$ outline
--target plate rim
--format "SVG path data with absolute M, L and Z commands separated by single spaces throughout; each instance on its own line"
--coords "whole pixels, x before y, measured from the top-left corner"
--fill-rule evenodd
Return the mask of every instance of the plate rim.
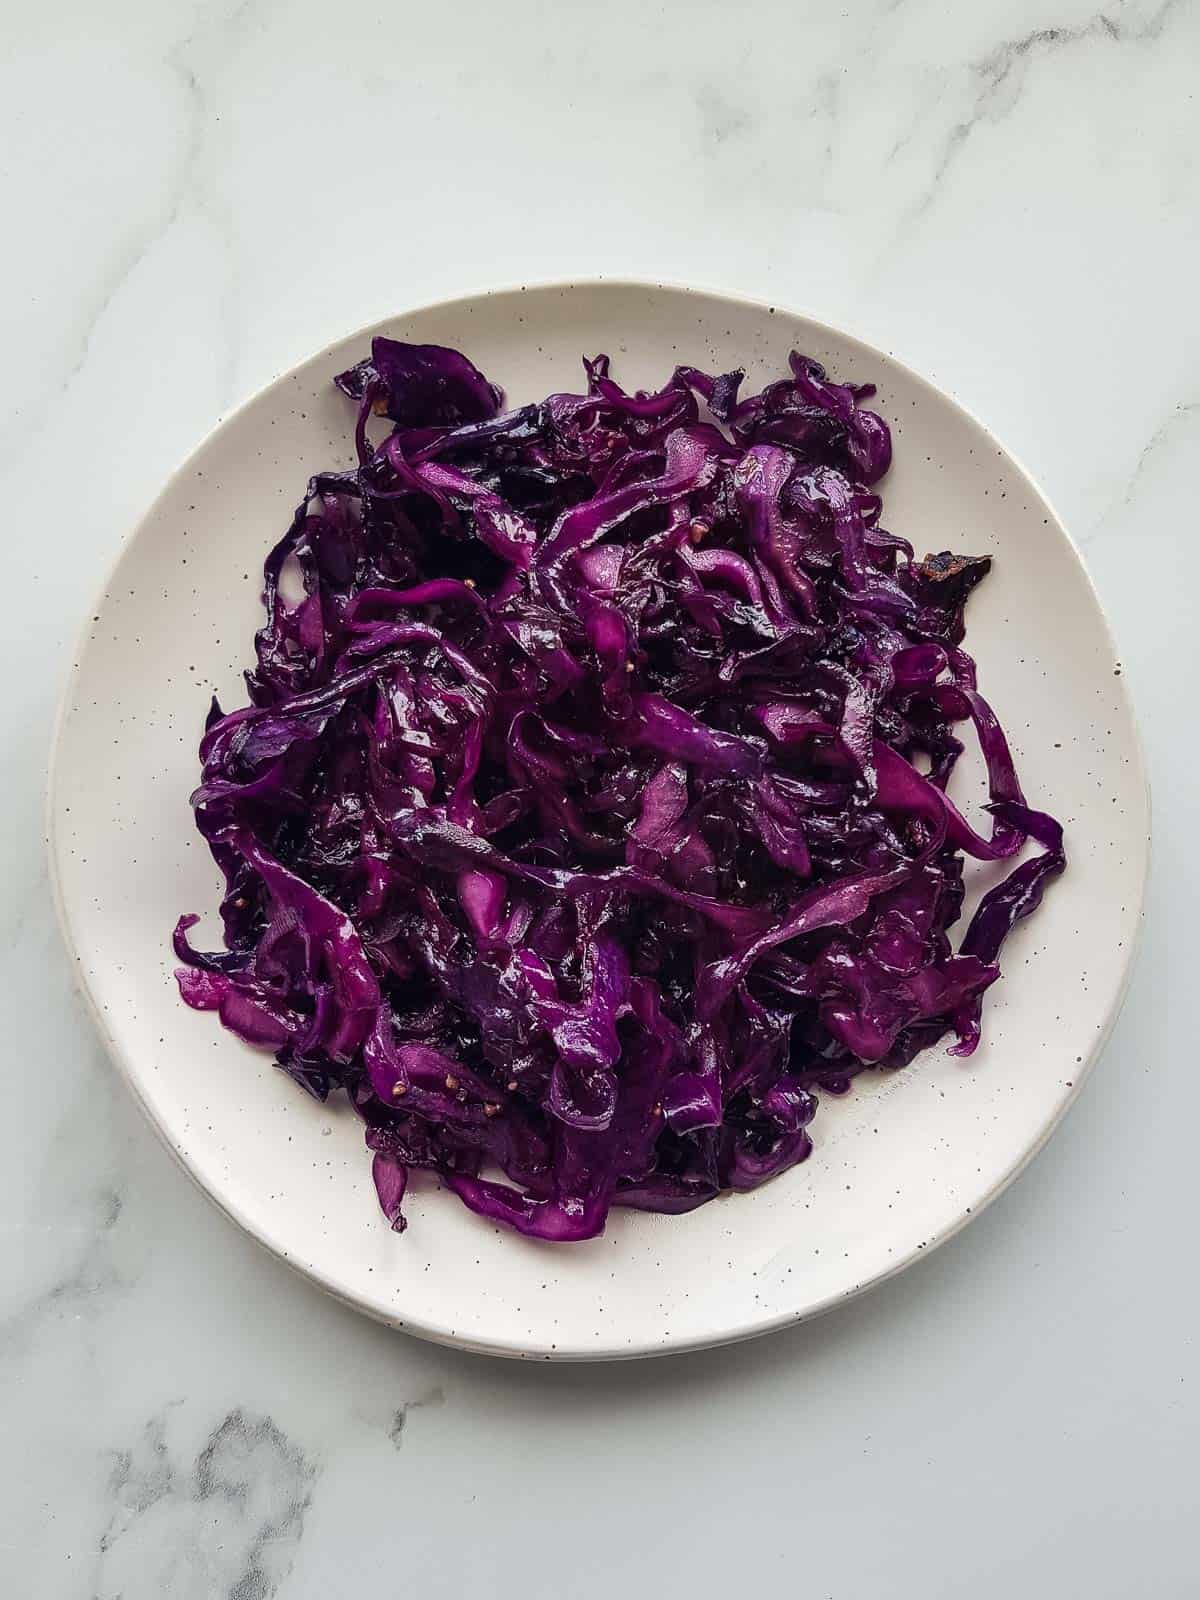
M 62 844 L 58 829 L 56 799 L 65 725 L 75 698 L 89 635 L 88 619 L 99 609 L 137 539 L 194 460 L 273 388 L 346 342 L 363 340 L 404 319 L 526 293 L 574 293 L 601 288 L 645 294 L 662 292 L 710 300 L 804 322 L 833 339 L 857 345 L 866 357 L 883 358 L 913 383 L 961 414 L 1008 460 L 1037 497 L 1066 546 L 1090 597 L 1114 662 L 1121 660 L 1112 623 L 1079 547 L 1050 498 L 1023 461 L 952 391 L 936 383 L 888 350 L 847 327 L 793 306 L 698 283 L 599 274 L 487 286 L 400 308 L 340 334 L 270 376 L 218 418 L 173 467 L 123 535 L 105 568 L 78 625 L 53 719 L 42 809 L 51 894 L 74 988 L 81 995 L 107 1053 L 147 1122 L 179 1167 L 205 1197 L 259 1247 L 336 1300 L 374 1321 L 446 1347 L 497 1357 L 570 1363 L 634 1360 L 724 1346 L 752 1339 L 813 1319 L 882 1285 L 941 1247 L 986 1210 L 1026 1170 L 1061 1125 L 1104 1050 L 1127 997 L 1144 936 L 1146 891 L 1152 852 L 1153 808 L 1144 742 L 1126 674 L 1117 689 L 1134 738 L 1130 756 L 1145 825 L 1139 829 L 1141 868 L 1122 972 L 1087 1055 L 1076 1068 L 1071 1087 L 1018 1158 L 982 1194 L 918 1246 L 860 1282 L 797 1310 L 692 1336 L 661 1335 L 642 1344 L 563 1349 L 530 1341 L 478 1339 L 436 1322 L 390 1314 L 366 1302 L 324 1272 L 296 1258 L 198 1173 L 144 1096 L 128 1050 L 110 1028 L 81 958 L 62 881 Z

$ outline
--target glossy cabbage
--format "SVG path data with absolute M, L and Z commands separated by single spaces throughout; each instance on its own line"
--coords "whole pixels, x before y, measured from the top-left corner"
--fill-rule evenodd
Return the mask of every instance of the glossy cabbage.
M 210 709 L 194 816 L 224 878 L 222 950 L 193 950 L 186 916 L 174 934 L 182 997 L 276 1059 L 312 1095 L 345 1091 L 363 1123 L 382 1211 L 398 1231 L 411 1172 L 429 1170 L 470 1209 L 540 1240 L 573 1241 L 599 1234 L 613 1205 L 681 1213 L 728 1189 L 751 1189 L 808 1156 L 817 1101 L 867 1067 L 898 1068 L 949 1034 L 959 1055 L 973 1050 L 1005 938 L 1064 865 L 1060 826 L 1025 802 L 1009 747 L 964 651 L 964 605 L 990 560 L 944 552 L 920 559 L 879 521 L 892 441 L 866 386 L 833 382 L 815 360 L 793 353 L 788 375 L 744 398 L 743 375 L 681 367 L 655 392 L 626 393 L 602 355 L 585 362 L 586 390 L 505 411 L 501 391 L 458 351 L 374 339 L 370 355 L 336 382 L 355 405 L 356 468 L 316 475 L 265 565 L 264 619 L 242 709 Z M 970 823 L 946 791 L 969 734 L 986 768 L 991 801 L 985 828 Z M 965 860 L 1006 861 L 1035 846 L 986 896 L 955 950 Z

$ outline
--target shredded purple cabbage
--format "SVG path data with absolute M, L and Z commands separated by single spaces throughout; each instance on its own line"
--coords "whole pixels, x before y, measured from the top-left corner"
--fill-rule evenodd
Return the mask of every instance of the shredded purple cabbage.
M 910 544 L 882 529 L 876 485 L 892 459 L 888 426 L 864 405 L 874 387 L 834 384 L 817 362 L 793 353 L 789 376 L 742 400 L 742 376 L 680 368 L 658 392 L 626 394 L 601 355 L 586 363 L 587 390 L 504 412 L 501 393 L 458 351 L 374 339 L 371 356 L 336 381 L 358 405 L 356 470 L 317 475 L 265 566 L 265 615 L 245 709 L 209 714 L 194 816 L 225 879 L 223 952 L 194 952 L 182 917 L 175 934 L 179 989 L 320 1098 L 342 1088 L 364 1121 L 381 1208 L 397 1230 L 410 1168 L 431 1169 L 471 1209 L 534 1237 L 570 1242 L 599 1234 L 613 1204 L 674 1213 L 761 1183 L 808 1156 L 817 1091 L 841 1092 L 863 1067 L 898 1068 L 951 1032 L 957 1055 L 973 1051 L 1003 940 L 1064 865 L 1061 827 L 1026 805 L 1006 741 L 962 648 L 964 604 L 991 561 L 943 553 L 915 561 Z M 945 793 L 971 724 L 988 774 L 990 833 L 977 832 Z M 948 935 L 962 908 L 964 858 L 1009 859 L 1030 839 L 1040 848 L 985 896 L 955 953 Z

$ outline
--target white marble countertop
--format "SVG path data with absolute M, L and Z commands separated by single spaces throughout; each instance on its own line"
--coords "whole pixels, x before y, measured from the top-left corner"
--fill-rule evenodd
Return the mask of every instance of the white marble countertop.
M 1196 979 L 1195 718 L 1195 469 L 1200 438 L 1200 4 L 1195 0 L 1038 0 L 689 3 L 380 5 L 371 0 L 70 0 L 41 8 L 0 0 L 0 192 L 3 198 L 0 497 L 5 509 L 3 979 L 10 1098 L 0 1137 L 6 1196 L 0 1278 L 0 1592 L 24 1600 L 310 1600 L 366 1594 L 530 1600 L 719 1592 L 827 1597 L 1193 1596 L 1200 1580 L 1194 1530 L 1199 1398 L 1193 1220 L 1200 1080 L 1184 997 Z M 237 1233 L 173 1168 L 108 1065 L 72 989 L 48 897 L 39 814 L 52 711 L 73 633 L 118 542 L 168 471 L 231 403 L 332 336 L 392 310 L 486 284 L 599 273 L 699 281 L 804 308 L 891 348 L 979 412 L 1044 484 L 1082 545 L 1113 619 L 1142 719 L 1156 792 L 1156 858 L 1143 956 L 1123 1018 L 1079 1105 L 1028 1174 L 967 1232 L 899 1280 L 812 1325 L 729 1351 L 616 1368 L 533 1368 L 462 1356 L 374 1327 L 316 1292 Z

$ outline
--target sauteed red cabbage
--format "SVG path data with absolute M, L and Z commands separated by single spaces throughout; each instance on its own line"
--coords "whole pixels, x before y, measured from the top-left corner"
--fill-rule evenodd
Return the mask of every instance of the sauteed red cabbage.
M 336 383 L 356 406 L 357 468 L 317 474 L 265 566 L 265 609 L 244 709 L 209 712 L 194 817 L 225 879 L 223 951 L 193 951 L 185 915 L 174 934 L 182 998 L 262 1049 L 315 1097 L 345 1090 L 363 1122 L 382 1210 L 398 1230 L 409 1173 L 429 1169 L 472 1210 L 537 1238 L 574 1242 L 600 1233 L 612 1205 L 682 1213 L 727 1190 L 750 1190 L 808 1156 L 819 1091 L 842 1092 L 864 1067 L 899 1068 L 950 1033 L 952 1055 L 972 1052 L 1004 939 L 1065 865 L 1059 824 L 1026 804 L 1006 740 L 963 649 L 965 603 L 991 561 L 942 551 L 918 561 L 908 541 L 883 529 L 877 486 L 892 458 L 888 426 L 864 404 L 874 387 L 833 382 L 817 361 L 793 352 L 788 376 L 743 399 L 743 375 L 680 367 L 657 392 L 626 393 L 601 355 L 585 363 L 586 390 L 505 411 L 501 391 L 458 351 L 382 340 Z M 945 792 L 971 729 L 987 770 L 989 830 L 976 831 Z M 1029 840 L 1039 848 L 986 895 L 955 950 L 965 861 L 1013 858 Z

